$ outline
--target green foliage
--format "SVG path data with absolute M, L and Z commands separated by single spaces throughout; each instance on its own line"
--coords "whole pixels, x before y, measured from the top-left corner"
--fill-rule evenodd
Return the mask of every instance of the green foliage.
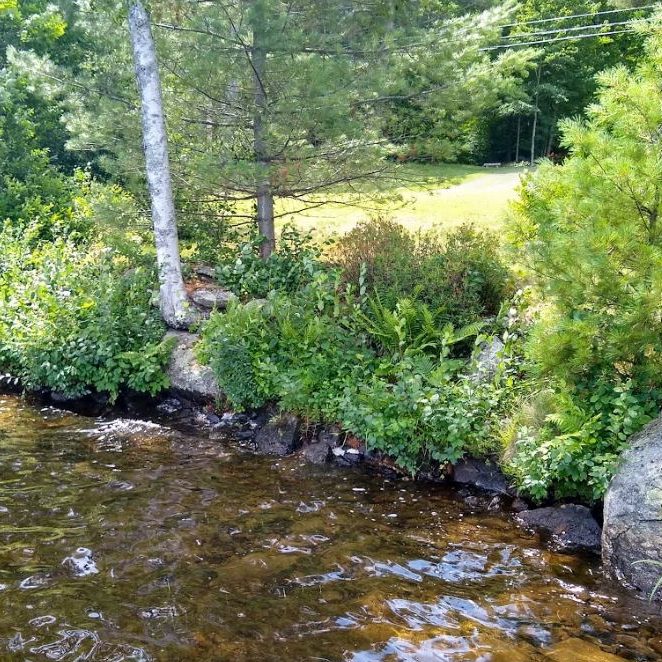
M 470 226 L 463 226 L 442 237 L 436 231 L 413 235 L 400 225 L 388 219 L 378 218 L 362 223 L 338 240 L 331 253 L 331 259 L 342 268 L 348 279 L 357 279 L 362 264 L 366 266 L 366 280 L 369 288 L 387 307 L 394 307 L 398 299 L 409 298 L 424 304 L 430 309 L 437 323 L 450 323 L 456 326 L 471 323 L 481 318 L 496 315 L 503 299 L 507 297 L 509 288 L 509 273 L 500 256 L 496 237 L 490 233 L 477 230 Z
M 266 303 L 233 304 L 225 314 L 215 314 L 203 328 L 200 358 L 210 364 L 233 405 L 241 407 L 259 407 L 269 402 L 317 421 L 334 422 L 365 440 L 370 448 L 390 453 L 401 467 L 413 474 L 427 461 L 453 462 L 469 451 L 482 454 L 493 450 L 496 423 L 505 403 L 504 380 L 511 375 L 505 368 L 493 382 L 479 383 L 463 375 L 470 363 L 452 356 L 453 347 L 478 333 L 479 324 L 456 331 L 449 324 L 437 328 L 426 305 L 401 299 L 392 310 L 377 301 L 361 304 L 327 272 L 320 272 L 312 282 L 294 294 L 272 293 Z
M 288 293 L 294 293 L 313 281 L 316 276 L 324 268 L 320 260 L 321 249 L 312 239 L 310 234 L 302 234 L 291 226 L 287 226 L 282 230 L 279 240 L 278 250 L 266 259 L 260 257 L 259 249 L 263 239 L 258 237 L 240 246 L 238 254 L 217 268 L 217 277 L 220 283 L 232 290 L 237 296 L 263 298 L 273 291 Z
M 347 304 L 341 299 L 342 292 L 321 273 L 315 280 L 295 295 L 273 293 L 268 302 L 261 305 L 253 302 L 232 305 L 225 314 L 214 315 L 204 328 L 200 356 L 213 367 L 222 388 L 234 405 L 241 407 L 259 407 L 269 401 L 279 401 L 284 408 L 306 414 L 313 418 L 334 419 L 334 398 L 331 391 L 340 392 L 345 381 L 349 381 L 356 371 L 369 362 L 372 354 L 344 325 L 342 317 L 347 311 Z
M 35 244 L 6 230 L 0 237 L 0 308 L 4 312 L 0 318 L 0 368 L 18 378 L 26 387 L 51 389 L 72 396 L 82 395 L 91 388 L 109 393 L 114 399 L 122 386 L 153 394 L 168 385 L 164 368 L 170 350 L 161 341 L 164 329 L 157 312 L 150 304 L 154 282 L 152 273 L 139 269 L 127 271 L 127 264 L 115 258 L 111 250 L 93 245 L 79 247 L 65 239 Z
M 628 437 L 658 413 L 662 398 L 662 338 L 660 317 L 662 296 L 662 232 L 658 223 L 662 200 L 660 157 L 662 149 L 659 127 L 662 122 L 662 78 L 659 65 L 662 60 L 662 36 L 654 31 L 647 44 L 648 59 L 633 73 L 621 66 L 600 76 L 601 90 L 596 103 L 588 109 L 588 119 L 562 122 L 563 143 L 571 154 L 562 166 L 545 163 L 524 183 L 513 234 L 548 303 L 530 336 L 526 350 L 534 382 L 547 382 L 553 393 L 552 406 L 541 425 L 521 427 L 509 452 L 511 465 L 524 489 L 539 499 L 550 493 L 560 496 L 578 496 L 590 501 L 602 497 L 615 463 Z
M 626 445 L 628 438 L 652 418 L 656 412 L 655 404 L 634 394 L 631 381 L 623 384 L 595 384 L 592 396 L 584 398 L 560 388 L 551 394 L 550 410 L 541 421 L 532 427 L 516 425 L 516 434 L 508 457 L 507 466 L 523 491 L 539 501 L 551 494 L 558 498 L 578 497 L 587 502 L 593 502 L 601 498 L 607 487 L 620 454 Z

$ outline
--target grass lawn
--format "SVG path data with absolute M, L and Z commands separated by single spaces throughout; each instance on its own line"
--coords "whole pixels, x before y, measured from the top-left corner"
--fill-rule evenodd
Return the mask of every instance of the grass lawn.
M 509 202 L 516 196 L 516 190 L 523 168 L 489 168 L 452 164 L 433 165 L 407 164 L 400 167 L 397 180 L 378 190 L 374 188 L 352 193 L 341 190 L 332 194 L 339 201 L 304 211 L 297 211 L 302 206 L 295 201 L 280 200 L 276 212 L 287 214 L 281 218 L 280 223 L 293 222 L 300 228 L 322 236 L 346 232 L 362 219 L 371 215 L 386 214 L 412 230 L 425 229 L 435 226 L 450 228 L 469 222 L 481 227 L 496 229 L 502 224 Z

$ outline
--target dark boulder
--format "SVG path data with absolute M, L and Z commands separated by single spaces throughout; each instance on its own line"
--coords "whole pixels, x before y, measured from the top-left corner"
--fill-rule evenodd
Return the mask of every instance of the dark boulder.
M 305 447 L 303 451 L 303 456 L 309 463 L 321 465 L 326 463 L 329 461 L 331 454 L 331 446 L 326 441 L 317 441 Z
M 299 418 L 291 414 L 281 414 L 270 419 L 257 433 L 255 437 L 256 449 L 263 454 L 283 456 L 293 453 L 296 450 L 299 443 L 299 431 L 300 423 Z
M 587 507 L 581 505 L 567 504 L 556 507 L 550 507 L 538 508 L 521 512 L 516 515 L 516 520 L 524 526 L 541 534 L 543 540 L 548 546 L 556 551 L 567 553 L 599 553 L 601 542 L 601 528 Z
M 662 416 L 633 436 L 606 493 L 604 505 L 603 538 L 602 558 L 607 571 L 618 580 L 649 595 L 662 575 Z M 659 590 L 654 597 L 662 599 Z
M 453 481 L 458 484 L 472 486 L 486 491 L 505 494 L 510 492 L 508 481 L 504 475 L 495 464 L 489 464 L 484 461 L 470 458 L 459 461 L 453 468 Z

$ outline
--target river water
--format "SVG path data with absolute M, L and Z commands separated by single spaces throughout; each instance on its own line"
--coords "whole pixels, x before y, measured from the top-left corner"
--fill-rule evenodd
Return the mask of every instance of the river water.
M 602 577 L 594 561 L 551 553 L 511 523 L 509 517 L 471 506 L 450 489 L 393 481 L 342 470 L 322 471 L 293 458 L 278 461 L 253 455 L 230 443 L 196 438 L 146 422 L 84 418 L 49 408 L 34 408 L 15 398 L 0 398 L 0 660 L 346 660 L 368 662 L 383 660 L 500 662 L 662 660 L 662 623 L 659 608 L 624 594 Z

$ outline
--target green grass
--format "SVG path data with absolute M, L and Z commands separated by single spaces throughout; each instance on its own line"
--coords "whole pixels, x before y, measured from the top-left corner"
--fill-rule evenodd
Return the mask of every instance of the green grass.
M 407 164 L 399 167 L 397 180 L 390 180 L 379 186 L 364 187 L 356 192 L 343 188 L 332 193 L 334 202 L 303 211 L 298 201 L 280 200 L 276 211 L 283 215 L 279 223 L 292 222 L 302 230 L 310 230 L 321 236 L 347 232 L 359 221 L 372 215 L 383 214 L 395 219 L 411 230 L 427 229 L 433 226 L 449 229 L 465 223 L 472 223 L 479 227 L 498 229 L 503 222 L 509 203 L 515 196 L 520 174 L 525 171 L 521 168 L 490 168 L 453 164 L 431 165 Z

